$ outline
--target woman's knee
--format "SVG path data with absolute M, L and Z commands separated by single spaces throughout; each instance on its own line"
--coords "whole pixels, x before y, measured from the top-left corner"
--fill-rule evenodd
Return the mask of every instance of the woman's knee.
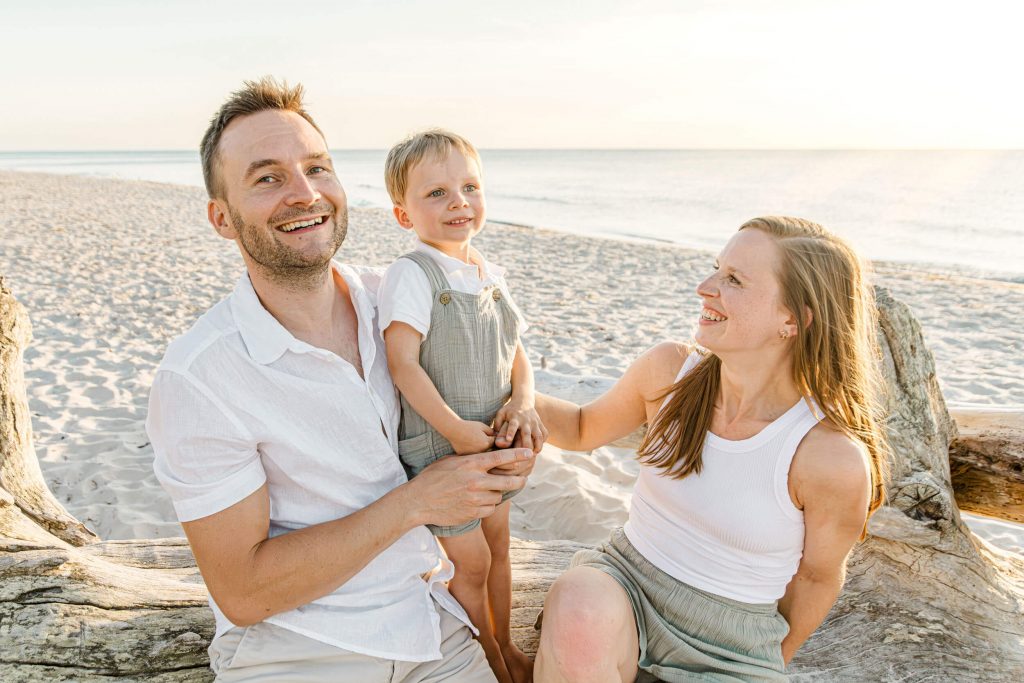
M 621 586 L 607 574 L 591 568 L 581 567 L 569 571 L 553 584 L 545 601 L 541 643 L 546 665 L 556 668 L 564 680 L 603 680 L 619 669 L 624 661 L 636 656 L 637 642 L 635 622 L 630 601 Z

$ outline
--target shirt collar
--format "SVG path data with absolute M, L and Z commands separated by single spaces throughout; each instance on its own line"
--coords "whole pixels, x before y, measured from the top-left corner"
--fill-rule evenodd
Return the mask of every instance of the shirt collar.
M 474 276 L 478 276 L 478 270 L 476 264 L 468 264 L 446 254 L 434 247 L 416 239 L 414 250 L 428 255 L 439 265 L 446 274 L 452 274 L 460 271 L 471 270 Z M 477 250 L 477 254 L 483 263 L 484 279 L 491 277 L 498 278 L 505 276 L 506 269 L 490 262 Z
M 295 338 L 261 303 L 252 285 L 248 272 L 244 272 L 238 281 L 231 297 L 231 308 L 235 323 L 251 358 L 256 362 L 264 365 L 274 362 L 287 351 L 307 352 L 315 348 Z M 360 278 L 345 265 L 332 261 L 332 269 L 344 278 L 349 287 L 357 315 L 358 324 L 361 329 L 367 319 L 372 320 L 373 306 L 368 293 Z M 364 365 L 370 359 L 364 359 Z

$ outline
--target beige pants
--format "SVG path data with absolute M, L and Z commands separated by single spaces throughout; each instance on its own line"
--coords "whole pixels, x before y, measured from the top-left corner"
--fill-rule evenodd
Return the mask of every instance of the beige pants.
M 478 643 L 467 626 L 439 606 L 442 659 L 428 662 L 407 662 L 383 659 L 344 650 L 270 624 L 262 623 L 245 628 L 234 628 L 215 640 L 209 649 L 212 669 L 217 674 L 216 683 L 232 683 L 243 681 L 294 683 L 346 682 L 373 683 L 433 683 L 443 681 L 463 683 L 495 683 L 495 678 Z

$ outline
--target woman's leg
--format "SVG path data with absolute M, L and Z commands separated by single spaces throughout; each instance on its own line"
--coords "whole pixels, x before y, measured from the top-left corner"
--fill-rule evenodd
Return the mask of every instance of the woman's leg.
M 639 639 L 632 605 L 625 591 L 617 581 L 602 571 L 589 567 L 576 567 L 562 575 L 552 586 L 545 600 L 541 637 L 534 672 L 535 682 L 544 683 L 633 683 L 638 673 Z
M 512 641 L 510 630 L 511 602 L 512 594 L 509 548 L 510 537 L 509 526 L 509 501 L 500 504 L 493 514 L 482 519 L 482 529 L 490 550 L 491 562 L 487 584 L 490 607 L 494 628 L 494 634 L 511 677 L 515 683 L 530 683 L 533 663 Z

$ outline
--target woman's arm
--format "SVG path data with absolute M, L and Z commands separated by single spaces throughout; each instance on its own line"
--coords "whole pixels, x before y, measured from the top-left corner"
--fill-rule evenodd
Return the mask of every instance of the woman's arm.
M 789 623 L 791 629 L 782 644 L 783 658 L 787 664 L 799 648 L 823 621 L 837 598 L 844 583 L 846 558 L 863 530 L 869 501 L 870 479 L 866 456 L 860 444 L 823 424 L 811 430 L 799 447 L 792 466 L 793 490 L 804 511 L 805 535 L 803 556 L 797 571 L 779 604 L 779 610 Z
M 520 438 L 520 445 L 525 448 L 530 448 L 536 453 L 540 452 L 547 437 L 547 432 L 536 409 L 536 402 L 534 378 L 531 364 L 520 341 L 517 345 L 511 372 L 511 398 L 495 415 L 494 426 L 498 433 L 495 440 L 496 448 L 510 447 L 518 431 Z
M 581 407 L 570 402 L 537 393 L 537 410 L 548 432 L 548 442 L 567 450 L 588 451 L 628 435 L 647 421 L 647 404 L 658 399 L 662 392 L 670 386 L 689 352 L 687 345 L 665 342 L 648 350 L 633 362 L 623 375 L 609 391 L 594 401 Z
M 446 438 L 459 453 L 475 453 L 488 451 L 494 444 L 493 431 L 488 424 L 463 420 L 447 405 L 425 371 L 419 365 L 419 354 L 422 336 L 417 330 L 407 323 L 396 321 L 390 324 L 384 333 L 384 338 L 389 368 L 394 382 L 404 397 L 418 414 Z

